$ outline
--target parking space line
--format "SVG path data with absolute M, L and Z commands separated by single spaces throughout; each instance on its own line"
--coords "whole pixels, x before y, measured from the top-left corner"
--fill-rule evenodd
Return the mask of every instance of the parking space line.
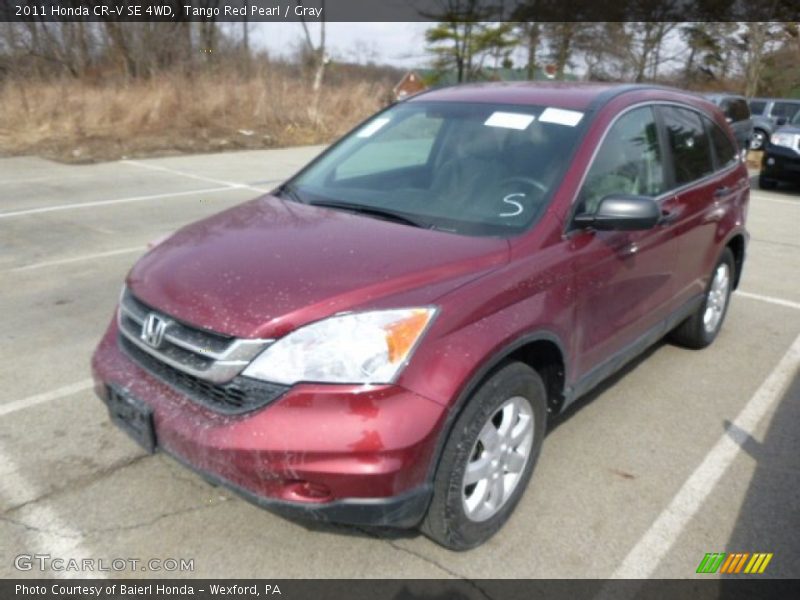
M 55 510 L 43 502 L 33 503 L 26 507 L 26 519 L 20 522 L 25 529 L 25 534 L 32 548 L 55 558 L 74 558 L 78 559 L 91 557 L 95 554 L 88 551 L 83 544 L 83 535 L 73 527 L 67 524 Z M 33 485 L 21 473 L 21 469 L 1 445 L 0 447 L 0 471 L 3 475 L 3 485 L 0 491 L 12 489 L 16 497 L 22 497 L 29 501 L 39 496 Z M 63 571 L 50 571 L 46 574 L 50 577 L 71 579 L 84 576 L 78 571 L 65 570 Z M 102 571 L 92 571 L 92 577 L 106 579 L 107 575 Z M 27 523 L 36 524 L 28 528 Z M 6 497 L 6 501 L 14 499 Z
M 232 188 L 238 188 L 249 189 L 265 193 L 269 190 L 242 183 L 233 182 L 206 177 L 158 165 L 154 165 L 132 160 L 123 160 L 121 163 L 141 168 L 165 172 L 193 179 L 211 183 L 226 185 Z
M 136 202 L 206 193 L 230 191 L 238 188 L 227 186 L 223 187 L 207 188 L 188 191 L 166 193 L 131 197 L 108 200 L 69 204 L 51 206 L 0 213 L 0 219 L 21 216 L 59 211 L 97 207 L 118 204 Z
M 800 363 L 800 334 L 793 342 L 785 354 L 701 463 L 689 477 L 669 504 L 631 550 L 611 576 L 616 579 L 648 578 L 652 576 L 662 560 L 670 550 L 688 524 L 697 513 L 738 454 L 750 435 L 772 406 L 778 402 L 795 376 Z
M 64 259 L 40 262 L 13 268 L 9 271 L 18 272 L 32 270 L 47 267 L 61 265 L 91 260 L 136 252 L 144 252 L 147 248 L 143 245 L 141 246 L 133 247 L 81 256 Z
M 284 181 L 289 178 L 285 178 L 281 179 L 274 179 L 262 180 L 251 182 L 250 181 L 248 185 L 270 185 L 284 182 Z
M 735 293 L 740 296 L 773 304 L 794 309 L 800 310 L 800 303 L 774 297 L 768 296 L 737 290 Z
M 93 387 L 93 381 L 90 377 L 66 386 L 3 404 L 0 404 L 0 417 L 6 416 L 15 412 L 25 409 L 47 402 L 69 396 Z
M 800 207 L 800 200 L 796 201 L 777 198 L 763 194 L 753 191 L 751 191 L 751 196 L 759 201 L 766 201 L 784 204 L 792 206 Z
M 0 180 L 0 185 L 11 185 L 29 183 L 34 183 L 43 181 L 47 181 L 55 179 L 60 179 L 59 177 L 51 176 L 41 176 L 37 177 L 14 179 L 9 178 Z

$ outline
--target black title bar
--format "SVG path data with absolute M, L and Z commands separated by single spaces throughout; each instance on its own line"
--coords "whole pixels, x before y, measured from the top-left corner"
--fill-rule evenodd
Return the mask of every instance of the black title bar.
M 702 600 L 750 600 L 757 597 L 761 600 L 800 598 L 800 581 L 736 577 L 721 579 L 699 577 L 690 579 L 672 580 L 345 580 L 113 580 L 106 579 L 10 580 L 0 581 L 0 597 L 4 600 L 185 600 L 235 599 L 328 600 L 584 600 L 603 598 L 618 600 L 640 598 L 651 600 L 683 599 Z
M 452 0 L 143 0 L 3 0 L 0 10 L 0 21 L 24 22 L 39 21 L 66 22 L 76 21 L 227 22 L 281 22 L 304 21 L 355 22 L 460 21 L 616 22 L 735 21 L 772 21 L 781 22 L 800 21 L 800 2 L 795 0 L 616 0 L 607 3 L 596 0 L 478 0 L 471 2 Z

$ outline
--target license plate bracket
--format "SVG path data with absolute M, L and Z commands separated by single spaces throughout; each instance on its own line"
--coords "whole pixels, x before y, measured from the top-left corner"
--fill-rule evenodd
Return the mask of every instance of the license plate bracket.
M 156 448 L 156 440 L 152 409 L 148 405 L 125 392 L 109 385 L 107 397 L 107 407 L 112 421 L 149 453 L 154 453 Z

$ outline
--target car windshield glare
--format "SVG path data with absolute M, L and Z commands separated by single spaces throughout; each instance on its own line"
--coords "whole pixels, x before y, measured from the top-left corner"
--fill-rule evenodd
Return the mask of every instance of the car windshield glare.
M 508 236 L 525 231 L 541 217 L 561 179 L 577 141 L 583 113 L 556 107 L 413 101 L 397 105 L 377 115 L 348 136 L 289 183 L 304 202 L 343 206 L 365 207 L 404 216 L 418 226 L 470 235 Z

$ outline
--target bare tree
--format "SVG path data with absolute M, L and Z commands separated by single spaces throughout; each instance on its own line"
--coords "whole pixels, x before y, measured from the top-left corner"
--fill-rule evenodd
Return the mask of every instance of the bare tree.
M 244 15 L 242 22 L 242 33 L 243 47 L 246 58 L 249 62 L 250 57 L 249 40 L 249 27 L 248 18 L 249 4 L 249 0 L 243 0 Z
M 731 59 L 734 46 L 732 42 L 739 27 L 738 23 L 720 22 L 706 22 L 704 23 L 690 23 L 682 27 L 680 33 L 686 48 L 686 56 L 683 69 L 683 80 L 685 85 L 690 85 L 697 80 L 712 80 L 725 81 L 731 69 Z
M 586 65 L 586 76 L 587 80 L 604 81 L 629 81 L 632 77 L 632 71 L 628 49 L 631 44 L 630 36 L 623 22 L 608 22 L 606 23 L 595 23 L 588 25 L 583 34 L 575 42 L 575 50 L 583 59 Z
M 526 76 L 528 80 L 533 80 L 535 76 L 537 65 L 537 54 L 541 40 L 541 25 L 537 22 L 528 22 L 530 21 L 517 24 L 520 43 L 525 50 L 526 54 Z
M 759 83 L 759 93 L 781 96 L 800 89 L 800 73 L 797 68 L 797 58 L 800 54 L 800 23 L 794 22 L 785 22 L 780 25 L 780 44 L 765 57 L 765 65 Z
M 678 24 L 674 22 L 654 21 L 630 22 L 626 28 L 629 32 L 630 45 L 628 47 L 630 59 L 633 67 L 634 81 L 639 82 L 658 79 L 658 71 L 662 58 L 661 54 L 663 45 L 667 35 L 676 28 Z
M 314 72 L 312 87 L 313 91 L 318 94 L 322 85 L 325 69 L 328 59 L 326 52 L 326 30 L 324 16 L 325 0 L 321 0 L 322 17 L 320 21 L 319 40 L 317 44 L 314 43 L 307 23 L 304 16 L 300 15 L 300 20 L 305 36 L 304 40 L 306 45 L 306 50 L 307 54 L 312 60 Z M 300 2 L 296 2 L 296 6 L 300 6 Z
M 554 22 L 543 24 L 543 30 L 549 49 L 549 55 L 555 66 L 557 79 L 563 79 L 567 67 L 571 65 L 576 49 L 580 44 L 581 37 L 592 24 L 583 22 Z
M 204 9 L 209 16 L 197 23 L 199 31 L 200 45 L 203 55 L 207 62 L 211 62 L 217 58 L 216 54 L 218 50 L 217 44 L 218 33 L 219 29 L 214 14 L 214 9 L 219 9 L 220 0 L 196 0 L 197 6 Z
M 744 94 L 748 97 L 755 96 L 759 88 L 767 54 L 774 49 L 778 42 L 780 28 L 775 23 L 749 22 L 744 25 L 743 30 L 737 38 L 737 44 L 745 78 Z

